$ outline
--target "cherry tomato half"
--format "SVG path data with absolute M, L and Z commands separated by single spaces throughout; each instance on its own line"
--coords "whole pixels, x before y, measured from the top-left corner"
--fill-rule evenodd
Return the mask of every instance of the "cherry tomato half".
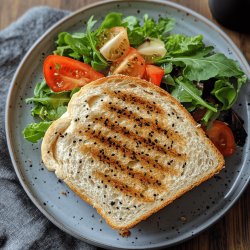
M 235 145 L 234 135 L 233 135 L 232 131 L 229 126 L 228 126 L 223 122 L 217 120 L 215 121 L 214 121 L 210 129 L 207 130 L 206 133 L 210 139 L 222 154 L 224 156 L 228 156 L 232 155 L 235 151 L 236 150 Z
M 100 46 L 101 44 L 100 53 L 109 61 L 114 61 L 118 60 L 124 55 L 128 53 L 130 46 L 126 28 L 122 27 L 114 27 L 112 28 L 107 30 L 102 34 L 100 38 L 101 39 Z
M 145 70 L 145 61 L 141 55 L 135 49 L 131 47 L 126 55 L 121 58 L 117 61 L 113 63 L 110 70 L 112 74 L 121 74 L 136 77 L 142 78 L 144 74 Z
M 159 67 L 152 65 L 146 65 L 146 80 L 147 80 L 158 86 L 160 86 L 162 78 L 164 75 L 164 70 L 160 67 Z
M 46 82 L 51 89 L 56 92 L 71 90 L 77 87 L 80 87 L 94 80 L 104 77 L 101 73 L 96 72 L 91 66 L 87 64 L 67 57 L 56 55 L 50 55 L 44 60 L 43 71 Z

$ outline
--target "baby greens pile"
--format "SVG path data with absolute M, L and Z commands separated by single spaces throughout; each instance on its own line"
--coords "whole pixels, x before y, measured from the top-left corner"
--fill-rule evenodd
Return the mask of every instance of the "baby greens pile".
M 157 21 L 148 17 L 148 15 L 144 15 L 143 26 L 137 18 L 133 16 L 129 16 L 123 19 L 121 13 L 111 13 L 106 16 L 104 20 L 101 24 L 97 29 L 93 30 L 94 25 L 96 24 L 97 20 L 93 20 L 93 16 L 88 20 L 85 33 L 77 33 L 71 34 L 67 32 L 61 32 L 58 36 L 56 43 L 57 47 L 54 53 L 58 55 L 67 56 L 77 60 L 83 61 L 89 64 L 97 71 L 104 71 L 109 68 L 109 64 L 103 57 L 97 49 L 102 32 L 110 28 L 115 27 L 120 27 L 122 26 L 127 28 L 128 35 L 129 41 L 131 46 L 136 48 L 144 42 L 147 37 L 164 39 L 167 35 L 170 30 L 174 27 L 174 20 L 169 18 L 161 18 Z
M 36 84 L 34 91 L 34 96 L 26 99 L 27 103 L 33 102 L 34 106 L 31 111 L 32 117 L 38 118 L 38 122 L 29 124 L 24 130 L 23 132 L 25 139 L 31 142 L 36 142 L 43 137 L 46 131 L 53 121 L 57 119 L 67 111 L 67 105 L 71 98 L 73 94 L 80 89 L 75 89 L 71 91 L 57 92 L 53 92 L 48 86 L 44 80 Z
M 109 69 L 110 64 L 100 53 L 98 49 L 98 45 L 100 41 L 101 34 L 106 30 L 113 27 L 122 26 L 127 28 L 128 36 L 131 46 L 136 48 L 140 45 L 148 38 L 157 38 L 163 41 L 167 51 L 166 55 L 162 58 L 155 60 L 154 64 L 163 67 L 165 74 L 161 86 L 170 93 L 186 107 L 191 112 L 203 108 L 206 112 L 201 122 L 206 126 L 220 115 L 221 111 L 229 110 L 233 105 L 237 99 L 241 86 L 246 82 L 247 77 L 234 60 L 228 58 L 223 54 L 214 52 L 213 47 L 204 45 L 202 34 L 191 37 L 181 34 L 171 34 L 170 31 L 174 28 L 175 20 L 171 18 L 160 17 L 157 21 L 145 14 L 142 23 L 136 16 L 128 16 L 124 18 L 121 13 L 110 13 L 105 18 L 98 28 L 94 29 L 96 22 L 92 16 L 87 23 L 85 32 L 71 34 L 67 32 L 63 32 L 59 33 L 54 54 L 65 56 L 90 64 L 97 71 L 104 73 Z M 35 142 L 42 138 L 45 132 L 53 120 L 58 119 L 66 110 L 67 105 L 71 97 L 78 89 L 71 91 L 55 93 L 42 81 L 36 85 L 34 92 L 34 97 L 26 99 L 26 102 L 33 102 L 35 105 L 31 112 L 34 117 L 40 120 L 36 123 L 29 124 L 23 131 L 24 137 L 31 142 Z

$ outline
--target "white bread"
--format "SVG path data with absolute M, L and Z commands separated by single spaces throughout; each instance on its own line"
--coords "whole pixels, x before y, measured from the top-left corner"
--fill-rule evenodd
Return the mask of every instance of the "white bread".
M 127 230 L 167 205 L 186 192 L 218 173 L 224 165 L 224 158 L 181 104 L 165 91 L 144 80 L 131 77 L 118 75 L 100 79 L 82 87 L 80 91 L 73 96 L 68 106 L 67 112 L 50 126 L 46 133 L 42 143 L 42 159 L 47 168 L 52 171 L 83 199 L 95 208 L 112 228 L 120 230 Z

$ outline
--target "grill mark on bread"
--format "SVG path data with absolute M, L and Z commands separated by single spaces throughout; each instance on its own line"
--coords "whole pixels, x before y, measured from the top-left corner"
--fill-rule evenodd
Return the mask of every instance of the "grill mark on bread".
M 111 148 L 113 148 L 120 153 L 123 157 L 124 158 L 128 157 L 132 160 L 139 160 L 143 166 L 149 169 L 154 169 L 154 171 L 158 171 L 160 173 L 158 174 L 163 174 L 178 175 L 179 173 L 178 171 L 171 166 L 174 160 L 170 160 L 168 166 L 165 166 L 158 162 L 158 160 L 153 158 L 146 154 L 142 154 L 141 152 L 137 152 L 129 148 L 120 141 L 113 138 L 102 135 L 101 131 L 92 130 L 90 127 L 88 130 L 85 130 L 84 134 L 88 139 L 88 140 L 93 142 L 95 144 L 101 144 L 103 148 L 113 147 Z
M 107 110 L 108 111 L 112 114 L 116 115 L 116 119 L 123 118 L 128 119 L 130 122 L 133 121 L 133 123 L 141 129 L 142 127 L 146 129 L 148 128 L 152 131 L 156 131 L 159 133 L 166 135 L 167 139 L 171 139 L 175 142 L 181 144 L 179 145 L 184 145 L 186 140 L 182 137 L 175 131 L 172 128 L 168 127 L 165 128 L 161 125 L 159 120 L 155 118 L 156 119 L 150 119 L 141 117 L 137 114 L 127 109 L 127 107 L 123 107 L 117 104 L 104 103 L 102 107 L 103 110 Z
M 154 102 L 147 100 L 146 100 L 138 95 L 135 94 L 131 92 L 130 93 L 126 93 L 122 91 L 119 90 L 115 91 L 111 91 L 107 89 L 104 91 L 111 97 L 113 97 L 123 101 L 127 103 L 125 104 L 135 104 L 143 109 L 145 109 L 151 112 L 153 112 L 157 114 L 164 114 L 164 110 L 158 105 Z
M 95 160 L 106 164 L 109 166 L 109 177 L 113 176 L 112 178 L 115 180 L 119 179 L 119 174 L 122 173 L 128 176 L 133 183 L 134 184 L 138 184 L 135 186 L 143 186 L 138 190 L 136 190 L 136 194 L 143 191 L 149 187 L 153 189 L 158 192 L 159 192 L 166 189 L 165 185 L 163 185 L 159 179 L 162 179 L 162 175 L 158 174 L 158 176 L 156 173 L 156 177 L 152 173 L 148 171 L 146 172 L 142 172 L 132 168 L 123 164 L 118 160 L 107 154 L 108 153 L 103 150 L 105 149 L 99 149 L 95 148 L 85 145 L 84 144 L 81 148 L 81 152 L 87 153 L 91 155 Z M 108 175 L 106 172 L 105 176 L 107 177 Z M 140 198 L 144 198 L 143 196 Z M 128 184 L 123 184 L 126 185 Z
M 95 123 L 104 126 L 113 132 L 115 132 L 127 139 L 129 139 L 128 138 L 132 140 L 137 144 L 136 147 L 142 146 L 147 147 L 149 147 L 154 150 L 180 160 L 184 160 L 186 159 L 186 155 L 178 153 L 175 149 L 172 148 L 172 145 L 175 139 L 176 138 L 172 138 L 172 131 L 167 137 L 171 142 L 169 147 L 166 143 L 164 146 L 162 146 L 153 139 L 151 139 L 152 132 L 153 131 L 149 132 L 149 137 L 147 138 L 143 137 L 128 129 L 124 126 L 119 125 L 118 123 L 112 122 L 109 118 L 105 117 L 95 118 Z M 180 142 L 180 140 L 176 141 L 175 140 L 176 144 Z
M 117 179 L 109 176 L 99 171 L 97 171 L 93 173 L 96 177 L 97 178 L 102 180 L 104 185 L 110 185 L 117 190 L 132 198 L 133 197 L 141 201 L 148 202 L 153 202 L 154 200 L 154 198 L 152 197 L 146 196 L 141 192 L 134 188 L 129 186 L 125 183 L 120 180 Z

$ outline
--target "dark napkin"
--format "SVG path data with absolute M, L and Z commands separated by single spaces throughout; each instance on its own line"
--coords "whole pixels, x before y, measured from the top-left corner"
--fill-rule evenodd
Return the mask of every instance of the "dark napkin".
M 93 250 L 96 248 L 78 240 L 60 230 L 49 221 L 43 215 L 33 204 L 25 193 L 18 180 L 10 159 L 7 147 L 4 125 L 4 111 L 7 93 L 16 68 L 27 51 L 41 35 L 57 21 L 63 17 L 69 14 L 69 12 L 45 7 L 37 7 L 31 9 L 15 22 L 5 29 L 0 32 L 0 125 L 0 248 L 9 249 L 84 249 Z

